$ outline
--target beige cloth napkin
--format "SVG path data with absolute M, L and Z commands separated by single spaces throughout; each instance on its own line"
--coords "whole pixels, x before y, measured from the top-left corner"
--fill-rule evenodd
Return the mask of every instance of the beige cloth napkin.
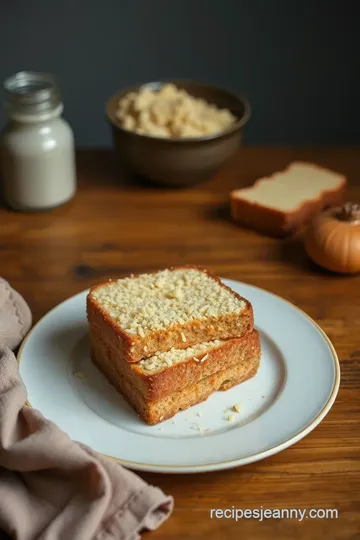
M 116 462 L 97 454 L 89 448 L 70 440 L 68 436 L 39 412 L 25 406 L 27 397 L 25 387 L 19 375 L 16 358 L 10 349 L 0 345 L 0 530 L 19 540 L 115 540 L 136 540 L 143 529 L 153 530 L 162 524 L 172 511 L 173 499 L 162 492 L 159 488 L 148 485 L 133 473 L 123 468 Z M 0 325 L 6 318 L 2 307 L 6 304 L 0 299 Z M 16 341 L 12 336 L 12 344 L 21 341 L 19 335 Z M 17 309 L 8 311 L 13 318 Z
M 0 345 L 8 347 L 13 350 L 18 346 L 30 328 L 32 320 L 31 312 L 27 304 L 20 294 L 11 287 L 7 281 L 0 277 Z

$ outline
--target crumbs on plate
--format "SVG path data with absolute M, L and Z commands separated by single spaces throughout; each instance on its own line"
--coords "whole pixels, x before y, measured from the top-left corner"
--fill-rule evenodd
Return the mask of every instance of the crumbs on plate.
M 81 371 L 76 371 L 78 372 L 74 372 L 73 374 L 76 378 L 81 379 L 85 379 L 85 374 Z

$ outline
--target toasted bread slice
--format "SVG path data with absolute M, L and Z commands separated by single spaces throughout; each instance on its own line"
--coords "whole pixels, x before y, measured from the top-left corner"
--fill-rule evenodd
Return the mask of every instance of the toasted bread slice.
M 236 338 L 225 341 L 219 340 L 203 343 L 184 349 L 177 349 L 142 360 L 136 364 L 124 362 L 115 347 L 103 340 L 97 332 L 91 330 L 90 335 L 92 354 L 94 362 L 114 386 L 118 387 L 118 381 L 125 378 L 141 393 L 145 401 L 152 401 L 157 400 L 180 391 L 204 378 L 209 376 L 232 365 L 241 363 L 255 354 L 260 356 L 260 344 L 258 332 L 254 330 L 241 338 Z
M 274 174 L 270 177 L 259 179 L 253 186 L 233 191 L 231 195 L 231 215 L 236 222 L 273 236 L 283 236 L 294 232 L 303 224 L 311 219 L 326 206 L 335 206 L 343 202 L 346 183 L 346 178 L 342 175 L 333 172 L 310 163 L 294 162 L 285 170 Z
M 217 390 L 227 390 L 255 376 L 259 367 L 259 358 L 254 357 L 244 363 L 232 366 L 226 369 L 222 370 L 211 376 L 207 377 L 179 392 L 156 401 L 145 402 L 141 394 L 132 389 L 128 382 L 124 382 L 124 385 L 121 390 L 126 398 L 145 422 L 151 425 L 157 424 L 174 416 L 179 412 L 206 400 Z
M 206 361 L 203 367 L 199 366 L 204 376 L 195 382 L 194 381 L 185 387 L 157 399 L 153 400 L 146 399 L 144 392 L 134 385 L 134 379 L 127 376 L 119 377 L 114 375 L 111 362 L 104 362 L 102 356 L 104 352 L 101 347 L 95 346 L 92 351 L 93 360 L 104 372 L 108 379 L 127 400 L 145 422 L 151 425 L 156 424 L 173 416 L 177 413 L 205 400 L 213 393 L 218 390 L 226 390 L 254 376 L 259 368 L 261 355 L 259 347 L 248 347 L 245 353 L 241 353 L 241 347 L 237 344 L 239 361 L 233 362 L 209 375 L 206 369 Z M 170 375 L 172 387 L 176 389 L 175 378 Z M 218 368 L 221 364 L 214 360 L 213 364 Z M 198 378 L 199 373 L 194 372 L 194 379 Z M 133 369 L 133 364 L 128 366 Z M 230 340 L 239 342 L 242 340 Z M 170 368 L 166 372 L 171 373 Z
M 101 284 L 91 288 L 87 298 L 87 314 L 90 327 L 99 333 L 101 337 L 114 346 L 123 360 L 132 363 L 157 354 L 168 351 L 172 348 L 183 349 L 198 343 L 219 339 L 229 339 L 242 336 L 253 329 L 253 311 L 250 302 L 243 298 L 228 287 L 221 283 L 220 279 L 203 269 L 195 266 L 173 267 L 156 273 L 138 275 Z

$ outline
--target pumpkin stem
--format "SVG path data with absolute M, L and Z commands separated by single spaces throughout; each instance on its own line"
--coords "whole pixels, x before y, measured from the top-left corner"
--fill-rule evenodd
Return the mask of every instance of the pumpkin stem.
M 339 218 L 344 221 L 349 221 L 351 222 L 360 220 L 360 205 L 348 202 L 341 207 L 339 215 Z

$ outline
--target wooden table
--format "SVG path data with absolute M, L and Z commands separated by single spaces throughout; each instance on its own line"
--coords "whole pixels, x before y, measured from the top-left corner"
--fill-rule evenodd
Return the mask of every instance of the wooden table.
M 23 214 L 1 209 L 0 214 L 1 240 L 1 274 L 28 299 L 36 321 L 59 302 L 99 281 L 133 272 L 141 272 L 186 263 L 204 265 L 222 276 L 244 281 L 278 294 L 299 306 L 322 326 L 333 342 L 341 361 L 342 377 L 341 388 L 334 407 L 319 427 L 295 446 L 266 460 L 228 471 L 195 475 L 141 474 L 144 478 L 175 497 L 176 504 L 173 516 L 157 531 L 148 536 L 152 539 L 218 538 L 271 539 L 360 539 L 360 277 L 342 277 L 322 271 L 309 261 L 299 239 L 275 240 L 234 226 L 228 218 L 227 200 L 230 189 L 249 184 L 259 177 L 280 169 L 295 159 L 310 160 L 345 173 L 350 181 L 349 199 L 360 202 L 360 149 L 282 149 L 244 148 L 226 168 L 210 182 L 199 187 L 180 191 L 155 188 L 132 181 L 124 174 L 120 174 L 112 153 L 104 150 L 78 153 L 79 191 L 72 203 L 48 213 Z M 232 508 L 242 509 L 263 507 L 276 508 L 338 509 L 339 519 L 286 520 L 210 519 L 210 508 Z

